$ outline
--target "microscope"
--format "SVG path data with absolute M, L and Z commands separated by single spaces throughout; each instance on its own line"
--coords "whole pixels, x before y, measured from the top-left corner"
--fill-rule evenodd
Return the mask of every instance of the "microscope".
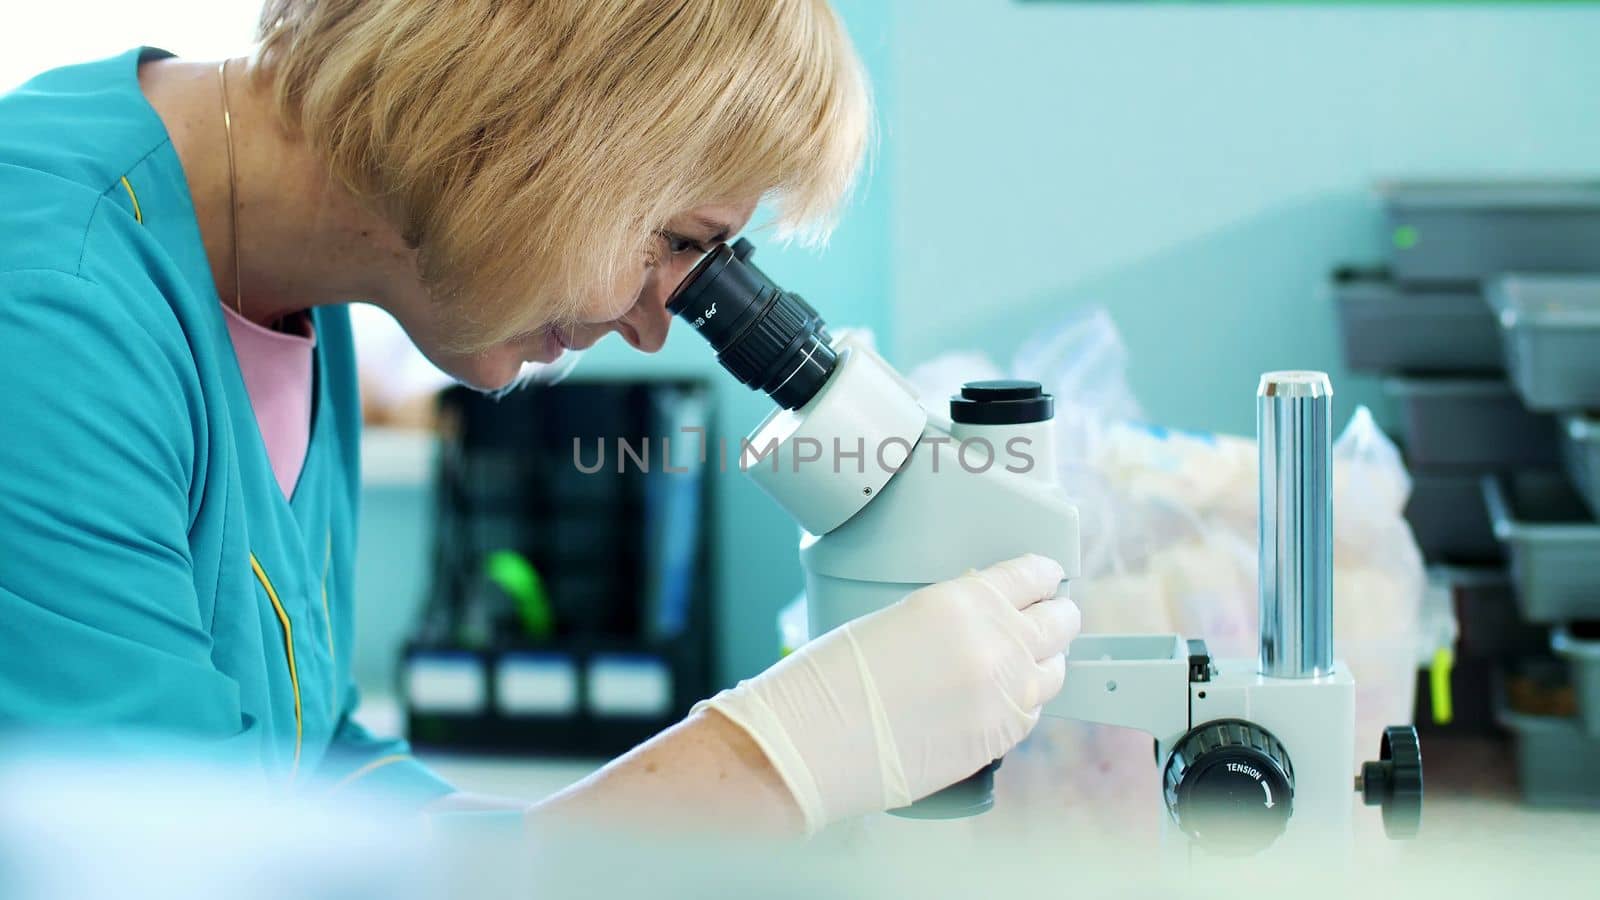
M 1053 400 L 1038 383 L 1005 380 L 967 383 L 944 411 L 924 408 L 910 384 L 869 347 L 853 336 L 830 337 L 822 319 L 803 299 L 778 287 L 749 261 L 754 247 L 744 239 L 714 248 L 683 281 L 667 305 L 711 344 L 722 366 L 742 383 L 769 395 L 778 406 L 741 444 L 740 467 L 802 527 L 800 553 L 812 636 L 896 601 L 915 589 L 1028 552 L 1056 559 L 1067 573 L 1060 590 L 1079 572 L 1078 512 L 1057 481 L 1052 432 Z M 1286 847 L 1317 848 L 1351 829 L 1356 796 L 1379 808 L 1389 838 L 1412 838 L 1421 824 L 1422 768 L 1418 738 L 1412 726 L 1390 726 L 1380 738 L 1378 759 L 1357 766 L 1355 758 L 1355 681 L 1333 654 L 1331 386 L 1322 372 L 1276 372 L 1263 375 L 1256 398 L 1260 465 L 1259 652 L 1255 660 L 1212 659 L 1204 641 L 1172 634 L 1082 635 L 1069 649 L 1064 688 L 1045 713 L 1145 732 L 1153 737 L 1152 801 L 1165 809 L 1166 822 L 1195 845 L 1227 857 Z M 978 814 L 992 807 L 995 761 L 977 774 L 895 813 L 910 818 L 946 818 Z

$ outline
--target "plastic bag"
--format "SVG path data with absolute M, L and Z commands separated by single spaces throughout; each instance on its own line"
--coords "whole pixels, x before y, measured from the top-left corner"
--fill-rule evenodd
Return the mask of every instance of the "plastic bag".
M 1082 571 L 1071 590 L 1083 613 L 1084 633 L 1176 633 L 1205 639 L 1214 657 L 1254 659 L 1257 651 L 1257 455 L 1253 438 L 1166 429 L 1138 421 L 1141 409 L 1126 380 L 1128 355 L 1108 314 L 1097 309 L 1068 319 L 1060 328 L 1023 346 L 1007 372 L 983 357 L 965 353 L 943 357 L 910 373 L 926 404 L 937 410 L 966 379 L 1006 376 L 1040 381 L 1056 399 L 1055 431 L 1060 481 L 1079 507 Z M 1334 446 L 1335 614 L 1336 652 L 1357 678 L 1356 750 L 1369 756 L 1384 726 L 1411 721 L 1421 631 L 1418 612 L 1426 586 L 1422 559 L 1402 513 L 1411 485 L 1398 451 L 1364 407 L 1354 414 Z M 1032 739 L 1008 757 L 997 783 L 997 819 L 1008 821 L 1044 814 L 1051 826 L 1116 827 L 1125 831 L 1156 827 L 1159 780 L 1147 734 L 1046 718 Z

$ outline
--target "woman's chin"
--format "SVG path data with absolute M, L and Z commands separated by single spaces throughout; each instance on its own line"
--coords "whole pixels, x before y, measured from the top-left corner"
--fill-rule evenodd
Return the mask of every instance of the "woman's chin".
M 550 332 L 542 332 L 527 338 L 504 343 L 477 354 L 425 353 L 439 368 L 463 385 L 484 392 L 500 391 L 515 384 L 523 374 L 527 365 L 548 365 L 563 357 L 566 348 Z
M 523 368 L 521 354 L 498 349 L 489 353 L 470 357 L 461 357 L 450 360 L 450 364 L 442 367 L 448 375 L 467 387 L 484 392 L 493 392 L 505 389 L 515 383 Z

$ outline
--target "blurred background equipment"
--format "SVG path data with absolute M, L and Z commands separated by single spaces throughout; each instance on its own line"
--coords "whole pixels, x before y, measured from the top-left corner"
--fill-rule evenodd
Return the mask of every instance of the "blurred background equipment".
M 706 473 L 709 418 L 708 389 L 694 381 L 580 381 L 526 388 L 497 399 L 458 387 L 440 395 L 441 445 L 437 472 L 431 588 L 403 657 L 400 688 L 413 742 L 432 747 L 589 757 L 616 755 L 679 719 L 712 688 L 711 656 L 714 597 L 708 566 L 713 521 Z
M 1380 185 L 1391 248 L 1387 267 L 1369 272 L 1337 268 L 1331 278 L 1349 368 L 1385 374 L 1384 389 L 1400 406 L 1401 435 L 1415 484 L 1406 513 L 1429 563 L 1432 590 L 1448 598 L 1460 626 L 1453 650 L 1437 655 L 1419 682 L 1419 723 L 1435 733 L 1492 735 L 1505 728 L 1514 737 L 1523 798 L 1538 805 L 1600 805 L 1592 774 L 1568 761 L 1600 753 L 1600 688 L 1593 680 L 1600 655 L 1600 521 L 1600 498 L 1592 492 L 1599 453 L 1584 411 L 1600 408 L 1600 181 L 1391 181 Z

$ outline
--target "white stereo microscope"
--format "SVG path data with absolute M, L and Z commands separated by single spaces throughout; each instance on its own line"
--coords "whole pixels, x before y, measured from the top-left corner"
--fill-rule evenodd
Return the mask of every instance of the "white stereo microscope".
M 783 291 L 748 261 L 754 247 L 744 240 L 713 250 L 680 285 L 667 307 L 711 342 L 724 369 L 779 403 L 742 447 L 741 467 L 804 528 L 800 547 L 812 635 L 894 602 L 917 588 L 1028 552 L 1058 560 L 1070 580 L 1079 570 L 1077 510 L 1056 480 L 1052 429 L 1053 401 L 1035 382 L 970 382 L 950 403 L 948 415 L 922 407 L 910 385 L 871 349 L 848 337 L 832 340 L 818 314 L 797 295 Z M 1379 759 L 1357 767 L 1354 754 L 1354 680 L 1333 655 L 1332 598 L 1331 387 L 1322 372 L 1279 372 L 1263 375 L 1257 397 L 1260 474 L 1260 645 L 1255 660 L 1212 660 L 1203 642 L 1171 634 L 1083 635 L 1070 648 L 1064 689 L 1045 711 L 1062 717 L 1141 730 L 1155 738 L 1153 785 L 1171 824 L 1201 846 L 1230 856 L 1286 846 L 1314 847 L 1352 826 L 1352 783 L 1367 805 L 1381 806 L 1384 828 L 1391 838 L 1413 837 L 1420 823 L 1423 772 L 1417 735 L 1411 726 L 1390 727 L 1381 738 Z M 978 774 L 896 813 L 925 819 L 969 815 L 991 808 L 994 762 Z

